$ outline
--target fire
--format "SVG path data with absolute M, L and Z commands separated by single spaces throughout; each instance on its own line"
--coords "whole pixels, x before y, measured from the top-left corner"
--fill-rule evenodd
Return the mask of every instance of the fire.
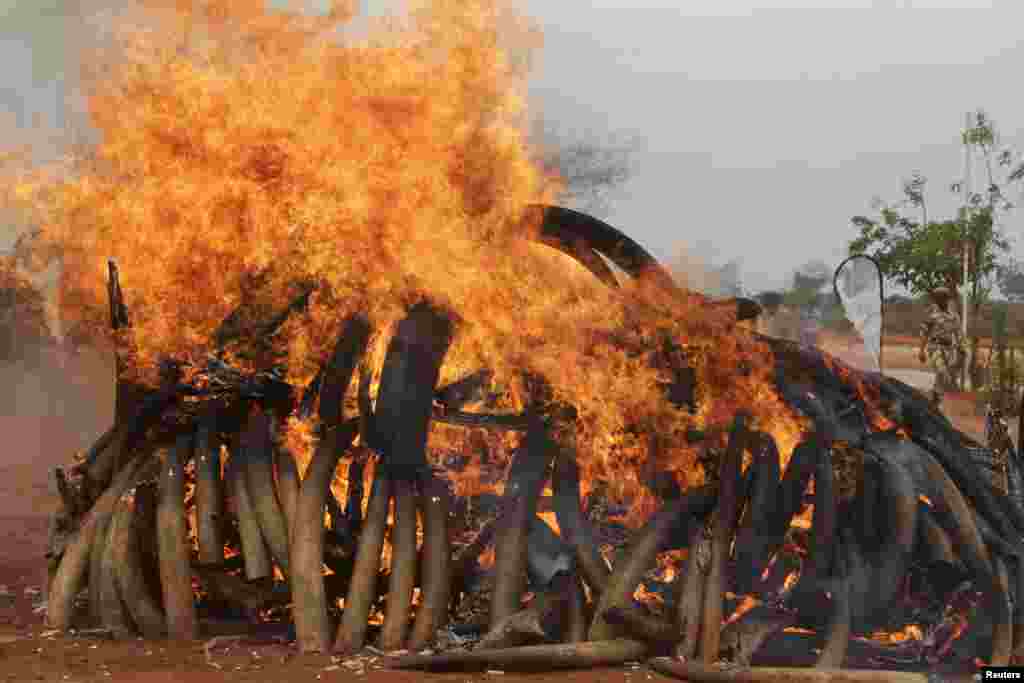
M 305 312 L 291 317 L 274 340 L 276 356 L 226 348 L 227 359 L 244 368 L 284 364 L 289 382 L 302 387 L 314 375 L 333 345 L 341 319 L 357 311 L 367 315 L 377 331 L 371 351 L 378 374 L 390 327 L 410 304 L 426 297 L 451 314 L 458 328 L 442 369 L 442 384 L 484 367 L 493 370 L 498 410 L 520 411 L 528 400 L 524 375 L 544 377 L 556 400 L 576 407 L 575 441 L 584 487 L 605 481 L 610 497 L 629 504 L 627 522 L 636 526 L 659 505 L 639 472 L 673 476 L 685 487 L 701 484 L 700 450 L 721 445 L 733 414 L 742 409 L 777 440 L 783 467 L 808 426 L 775 391 L 771 355 L 749 330 L 696 294 L 673 295 L 638 282 L 617 290 L 606 288 L 555 251 L 525 239 L 537 229 L 526 206 L 557 201 L 562 182 L 540 165 L 527 133 L 531 113 L 526 97 L 530 58 L 542 37 L 533 23 L 499 0 L 422 0 L 411 11 L 356 38 L 348 28 L 353 13 L 339 3 L 326 18 L 269 9 L 263 0 L 140 0 L 121 14 L 109 48 L 82 57 L 95 144 L 68 156 L 59 168 L 30 169 L 5 156 L 0 197 L 41 228 L 30 251 L 40 269 L 60 260 L 59 305 L 63 322 L 97 339 L 109 338 L 105 259 L 118 261 L 132 322 L 124 337 L 137 379 L 153 383 L 159 359 L 171 356 L 194 368 L 213 350 L 210 340 L 219 323 L 242 303 L 254 321 L 283 308 L 307 282 L 318 285 Z M 434 427 L 431 457 L 446 448 L 476 457 L 462 474 L 448 474 L 458 496 L 498 490 L 485 470 L 506 466 L 515 436 L 494 437 L 487 468 L 466 431 Z M 666 402 L 663 387 L 681 361 L 697 373 L 695 414 Z M 315 446 L 315 421 L 289 420 L 282 436 L 304 472 Z M 694 428 L 712 435 L 704 444 L 691 444 L 682 436 Z M 682 359 L 660 353 L 668 342 L 681 348 Z
M 724 623 L 729 624 L 739 620 L 745 614 L 756 607 L 762 604 L 760 600 L 750 595 L 745 595 L 733 612 Z
M 910 641 L 924 641 L 924 632 L 920 625 L 914 624 L 909 624 L 898 631 L 891 632 L 883 631 L 878 631 L 871 634 L 870 639 L 882 643 L 895 644 Z

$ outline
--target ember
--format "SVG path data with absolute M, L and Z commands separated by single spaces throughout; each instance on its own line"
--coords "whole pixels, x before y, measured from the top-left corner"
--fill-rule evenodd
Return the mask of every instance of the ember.
M 963 453 L 980 449 L 934 411 L 926 397 L 896 380 L 853 370 L 818 350 L 755 334 L 737 322 L 757 313 L 751 301 L 716 302 L 677 287 L 664 269 L 631 238 L 595 218 L 553 205 L 559 183 L 534 164 L 524 132 L 523 65 L 537 34 L 526 21 L 494 1 L 432 2 L 361 41 L 337 34 L 348 13 L 313 20 L 263 8 L 263 2 L 146 2 L 97 76 L 90 104 L 101 140 L 65 177 L 21 173 L 4 188 L 41 222 L 32 254 L 61 261 L 61 312 L 67 322 L 113 346 L 119 359 L 117 422 L 63 482 L 64 524 L 75 532 L 52 551 L 49 623 L 65 631 L 75 624 L 74 598 L 88 580 L 91 617 L 119 634 L 192 638 L 217 600 L 269 619 L 288 603 L 301 651 L 356 653 L 371 641 L 388 650 L 424 650 L 467 602 L 483 606 L 458 627 L 483 634 L 473 652 L 395 658 L 399 668 L 592 666 L 676 653 L 692 677 L 727 655 L 745 666 L 774 638 L 802 637 L 812 661 L 825 669 L 880 660 L 855 654 L 851 642 L 867 633 L 895 648 L 935 625 L 915 618 L 892 623 L 909 574 L 939 580 L 955 567 L 984 595 L 988 627 L 992 634 L 987 662 L 1003 665 L 1024 646 L 1013 641 L 1011 602 L 1023 580 L 1016 549 L 1024 532 L 1024 510 L 964 465 Z

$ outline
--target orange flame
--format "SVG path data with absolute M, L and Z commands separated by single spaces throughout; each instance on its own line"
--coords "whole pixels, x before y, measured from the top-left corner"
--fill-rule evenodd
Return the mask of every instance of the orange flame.
M 341 319 L 357 311 L 367 315 L 377 331 L 371 351 L 377 373 L 392 323 L 414 302 L 426 298 L 450 312 L 458 327 L 439 379 L 444 384 L 482 367 L 493 370 L 498 410 L 519 411 L 527 400 L 523 378 L 527 373 L 547 379 L 555 400 L 576 407 L 575 436 L 583 483 L 607 482 L 611 499 L 629 504 L 626 522 L 637 526 L 659 504 L 640 472 L 672 476 L 685 487 L 701 484 L 700 450 L 719 446 L 735 411 L 744 410 L 778 442 L 783 467 L 808 425 L 775 392 L 771 353 L 723 307 L 709 307 L 699 294 L 670 295 L 639 282 L 617 290 L 604 287 L 563 255 L 525 239 L 537 229 L 526 218 L 525 206 L 556 201 L 562 184 L 539 165 L 526 133 L 530 112 L 525 98 L 530 53 L 541 43 L 537 27 L 499 0 L 423 0 L 412 11 L 357 38 L 346 31 L 353 12 L 338 2 L 330 16 L 318 18 L 267 8 L 264 0 L 140 0 L 119 16 L 111 48 L 85 56 L 89 114 L 98 141 L 55 168 L 34 171 L 6 163 L 0 196 L 41 227 L 32 252 L 40 268 L 60 259 L 60 310 L 63 321 L 99 338 L 108 336 L 105 260 L 117 258 L 132 322 L 124 337 L 137 379 L 153 382 L 163 356 L 201 365 L 218 324 L 242 303 L 256 321 L 292 301 L 301 282 L 319 283 L 306 313 L 291 316 L 274 341 L 280 357 L 228 351 L 229 359 L 247 369 L 283 361 L 290 382 L 302 386 L 314 375 L 334 342 Z M 672 381 L 673 362 L 656 353 L 668 341 L 678 344 L 698 377 L 695 413 L 666 402 L 663 385 Z M 304 471 L 312 453 L 314 425 L 292 419 L 283 433 Z M 459 496 L 495 489 L 479 459 L 464 474 L 450 475 Z M 467 431 L 435 427 L 433 450 L 472 443 Z M 513 436 L 494 437 L 492 468 L 504 467 Z M 694 428 L 713 435 L 705 444 L 689 444 L 683 436 Z

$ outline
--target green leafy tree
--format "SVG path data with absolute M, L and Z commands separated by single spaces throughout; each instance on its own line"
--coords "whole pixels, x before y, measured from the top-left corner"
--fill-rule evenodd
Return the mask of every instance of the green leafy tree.
M 1024 163 L 1009 149 L 1002 147 L 996 126 L 984 111 L 979 110 L 972 115 L 969 126 L 961 132 L 961 140 L 970 159 L 982 161 L 984 190 L 980 192 L 964 187 L 964 181 L 953 182 L 949 189 L 963 198 L 956 217 L 940 220 L 930 220 L 925 194 L 927 179 L 918 171 L 902 183 L 902 201 L 891 204 L 876 200 L 877 217 L 855 216 L 850 220 L 860 235 L 849 243 L 849 253 L 868 253 L 878 261 L 886 278 L 897 282 L 919 297 L 942 285 L 956 290 L 965 284 L 968 288 L 969 314 L 976 319 L 982 305 L 989 299 L 1010 245 L 1001 227 L 1001 219 L 1016 208 L 1010 198 L 1011 188 L 1020 188 L 1024 177 Z M 965 248 L 968 254 L 967 283 L 964 282 L 963 259 Z

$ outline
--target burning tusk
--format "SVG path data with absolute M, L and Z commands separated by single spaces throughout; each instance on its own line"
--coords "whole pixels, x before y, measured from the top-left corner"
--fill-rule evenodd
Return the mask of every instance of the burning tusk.
M 422 558 L 421 600 L 409 639 L 408 648 L 413 651 L 417 651 L 429 645 L 437 630 L 443 626 L 447 618 L 452 583 L 451 578 L 451 556 L 448 520 L 450 506 L 449 493 L 444 483 L 428 471 L 421 483 L 420 509 L 423 519 L 424 532 Z
M 416 529 L 417 525 L 417 501 L 416 492 L 412 482 L 404 479 L 393 481 L 394 521 L 391 535 L 392 547 L 392 557 L 385 615 L 380 637 L 380 648 L 385 651 L 401 650 L 405 642 L 417 569 Z
M 280 442 L 274 446 L 274 462 L 276 473 L 276 488 L 288 534 L 289 544 L 291 543 L 291 535 L 292 523 L 295 519 L 296 509 L 302 479 L 299 475 L 295 458 L 292 452 Z
M 704 597 L 704 604 L 701 619 L 701 632 L 700 655 L 705 663 L 712 663 L 718 656 L 723 616 L 723 602 L 726 585 L 725 572 L 737 518 L 737 490 L 739 483 L 742 454 L 745 441 L 747 416 L 737 413 L 733 423 L 726 450 L 720 461 L 718 506 L 712 518 L 714 522 L 710 563 Z
M 325 390 L 319 406 L 321 423 L 325 429 L 307 469 L 305 478 L 300 485 L 290 532 L 292 573 L 290 579 L 294 603 L 292 612 L 296 630 L 296 639 L 302 652 L 330 652 L 332 644 L 324 581 L 321 571 L 325 541 L 323 513 L 327 496 L 332 495 L 329 488 L 341 456 L 350 446 L 357 433 L 358 421 L 341 422 L 341 400 L 352 379 L 356 365 L 365 352 L 371 329 L 366 321 L 357 316 L 346 319 L 342 324 L 336 344 L 324 371 Z M 381 525 L 380 533 L 382 542 L 383 529 Z
M 579 573 L 593 592 L 598 594 L 605 590 L 610 574 L 608 566 L 596 547 L 591 526 L 583 514 L 581 506 L 579 467 L 571 453 L 562 450 L 556 455 L 554 469 L 552 474 L 553 500 L 556 519 L 564 539 L 574 549 Z
M 494 573 L 495 577 L 491 604 L 490 625 L 492 629 L 519 610 L 525 586 L 528 547 L 527 537 L 531 520 L 535 517 L 537 502 L 547 476 L 548 468 L 556 454 L 557 448 L 546 427 L 538 421 L 528 430 L 524 441 L 513 458 L 501 504 L 506 509 L 497 535 Z
M 770 558 L 770 553 L 766 552 L 765 539 L 757 532 L 763 520 L 768 519 L 774 514 L 778 504 L 778 494 L 781 476 L 780 459 L 775 441 L 769 434 L 762 432 L 750 432 L 750 443 L 754 462 L 750 469 L 752 480 L 750 497 L 744 511 L 735 543 L 737 592 L 742 593 L 750 592 L 758 581 Z
M 367 627 L 367 620 L 374 597 L 388 515 L 388 506 L 391 496 L 391 483 L 379 462 L 371 491 L 366 517 L 359 539 L 354 566 L 345 603 L 345 609 L 335 638 L 335 650 L 345 654 L 357 653 L 364 646 Z
M 196 509 L 197 538 L 199 547 L 199 562 L 206 564 L 220 564 L 224 558 L 224 505 L 219 444 L 216 440 L 216 423 L 219 407 L 212 407 L 200 417 L 196 434 L 195 465 L 196 487 L 195 493 Z
M 681 519 L 692 516 L 699 519 L 706 516 L 715 499 L 714 494 L 705 487 L 687 492 L 679 499 L 667 505 L 650 519 L 639 533 L 620 563 L 614 570 L 598 603 L 595 617 L 588 634 L 589 640 L 606 640 L 619 636 L 618 629 L 604 620 L 603 615 L 611 608 L 630 605 L 633 593 L 647 571 L 654 565 L 657 554 L 662 548 L 674 528 L 679 525 Z

